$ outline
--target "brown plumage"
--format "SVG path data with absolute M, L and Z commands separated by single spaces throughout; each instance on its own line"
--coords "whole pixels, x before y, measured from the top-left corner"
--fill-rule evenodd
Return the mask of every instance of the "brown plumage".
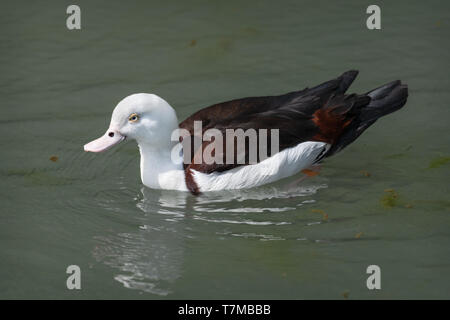
M 233 142 L 235 146 L 235 163 L 226 164 L 226 129 L 255 129 L 258 133 L 258 129 L 279 129 L 279 151 L 292 147 L 306 141 L 319 141 L 329 143 L 331 147 L 326 154 L 321 155 L 319 160 L 340 150 L 357 138 L 362 132 L 380 117 L 401 108 L 407 100 L 407 86 L 395 81 L 362 95 L 353 94 L 347 95 L 346 91 L 357 75 L 358 71 L 348 71 L 337 78 L 326 82 L 318 86 L 277 96 L 253 97 L 233 100 L 216 104 L 198 111 L 180 123 L 179 127 L 189 131 L 190 137 L 181 138 L 183 144 L 190 142 L 194 147 L 194 121 L 202 121 L 202 134 L 208 129 L 214 128 L 222 132 L 224 139 L 222 147 L 222 154 L 218 154 L 223 160 L 223 164 L 215 163 L 193 163 L 185 165 L 186 182 L 189 190 L 194 194 L 198 194 L 199 190 L 192 175 L 192 170 L 208 173 L 225 171 L 243 165 L 236 162 L 237 157 L 241 156 L 245 158 L 245 164 L 249 164 L 248 153 L 249 145 L 247 140 L 244 150 L 240 153 L 236 151 L 236 141 Z M 202 141 L 202 149 L 195 150 L 186 156 L 191 159 L 211 144 L 211 148 L 217 151 L 214 145 L 216 141 Z M 258 157 L 257 162 L 264 160 Z

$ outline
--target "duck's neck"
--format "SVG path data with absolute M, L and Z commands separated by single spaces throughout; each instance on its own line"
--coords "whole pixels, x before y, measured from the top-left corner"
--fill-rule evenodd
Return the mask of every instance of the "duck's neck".
M 141 155 L 140 163 L 141 177 L 143 184 L 151 188 L 162 189 L 168 189 L 183 190 L 186 188 L 185 184 L 182 160 L 182 156 L 172 151 L 175 146 L 175 141 L 164 147 L 159 146 L 157 147 L 147 144 L 139 142 L 140 155 Z

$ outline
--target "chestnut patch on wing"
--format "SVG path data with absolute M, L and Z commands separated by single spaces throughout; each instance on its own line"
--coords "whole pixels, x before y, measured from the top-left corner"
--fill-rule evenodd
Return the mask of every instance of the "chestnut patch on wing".
M 312 120 L 318 128 L 319 132 L 313 137 L 313 139 L 331 144 L 332 144 L 338 139 L 345 127 L 349 125 L 353 118 L 347 118 L 342 114 L 338 114 L 334 112 L 334 108 L 321 108 L 314 112 Z

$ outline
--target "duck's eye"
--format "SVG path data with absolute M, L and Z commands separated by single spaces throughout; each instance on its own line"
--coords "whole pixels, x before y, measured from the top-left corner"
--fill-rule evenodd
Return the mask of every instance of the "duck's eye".
M 136 114 L 134 113 L 130 115 L 128 120 L 131 122 L 135 122 L 139 120 L 139 116 Z

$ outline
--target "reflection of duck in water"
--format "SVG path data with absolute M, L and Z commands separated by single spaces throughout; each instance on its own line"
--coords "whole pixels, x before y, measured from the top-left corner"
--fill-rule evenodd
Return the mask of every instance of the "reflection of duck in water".
M 176 284 L 187 264 L 192 263 L 187 243 L 200 236 L 196 230 L 208 230 L 208 241 L 219 241 L 225 237 L 244 237 L 256 240 L 282 240 L 286 232 L 285 226 L 291 224 L 292 214 L 284 215 L 280 213 L 295 210 L 300 206 L 314 201 L 311 197 L 320 189 L 327 185 L 316 183 L 292 184 L 288 182 L 243 190 L 229 190 L 218 192 L 208 192 L 192 198 L 189 193 L 169 190 L 153 190 L 146 188 L 141 189 L 142 195 L 136 205 L 140 209 L 136 215 L 128 214 L 127 225 L 134 226 L 133 230 L 95 238 L 96 244 L 93 254 L 95 259 L 109 266 L 113 271 L 115 280 L 121 283 L 124 287 L 161 296 L 176 294 Z M 122 204 L 114 202 L 114 197 L 108 194 L 105 206 L 115 212 Z M 278 199 L 276 207 L 270 207 L 270 199 Z M 202 239 L 195 240 L 204 243 Z M 116 199 L 123 199 L 122 195 Z M 264 213 L 273 212 L 269 215 Z
M 395 81 L 361 95 L 345 93 L 357 75 L 357 71 L 349 71 L 339 77 L 312 88 L 277 96 L 247 98 L 216 104 L 197 112 L 179 124 L 174 109 L 164 100 L 153 94 L 134 94 L 123 99 L 114 110 L 109 128 L 103 137 L 85 145 L 85 151 L 99 152 L 107 149 L 128 137 L 137 141 L 141 152 L 141 177 L 144 185 L 152 188 L 190 191 L 195 194 L 205 191 L 215 191 L 256 187 L 290 176 L 339 151 L 355 140 L 359 135 L 379 118 L 401 108 L 406 102 L 408 93 L 407 86 Z M 203 141 L 199 148 L 184 154 L 193 163 L 183 165 L 180 154 L 175 160 L 172 152 L 177 142 L 170 140 L 174 131 L 180 128 L 189 133 L 190 138 L 184 136 L 183 147 L 189 144 L 195 146 L 195 121 L 200 121 L 202 127 L 200 136 L 209 129 L 215 129 L 226 138 L 227 129 L 242 130 L 254 129 L 258 134 L 258 142 L 262 139 L 259 129 L 278 130 L 279 142 L 279 150 L 265 159 L 258 157 L 255 164 L 249 160 L 250 142 L 240 152 L 234 147 L 234 162 L 230 163 L 225 149 L 236 144 L 234 139 L 227 144 L 226 139 L 207 141 Z M 214 159 L 222 159 L 223 161 L 206 162 L 201 153 L 206 149 L 214 150 Z M 245 159 L 244 163 L 238 163 L 238 159 Z
M 180 277 L 184 258 L 184 248 L 183 244 L 186 238 L 183 220 L 183 214 L 180 208 L 184 208 L 186 198 L 177 196 L 186 194 L 184 193 L 163 190 L 158 192 L 143 188 L 143 198 L 137 205 L 145 214 L 139 215 L 136 222 L 140 226 L 134 232 L 120 233 L 113 236 L 103 237 L 97 237 L 98 244 L 93 254 L 96 259 L 117 270 L 114 278 L 128 288 L 163 296 L 171 293 L 175 281 Z

